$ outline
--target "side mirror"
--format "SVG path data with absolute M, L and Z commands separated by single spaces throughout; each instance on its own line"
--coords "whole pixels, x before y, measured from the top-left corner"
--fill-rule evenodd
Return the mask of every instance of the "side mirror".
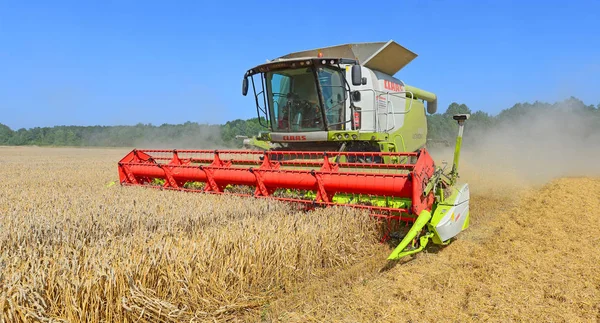
M 351 69 L 352 77 L 352 83 L 354 86 L 358 86 L 363 85 L 363 80 L 361 66 L 359 65 L 353 65 Z
M 248 91 L 248 78 L 246 77 L 244 77 L 242 85 L 242 95 L 245 96 L 247 95 Z

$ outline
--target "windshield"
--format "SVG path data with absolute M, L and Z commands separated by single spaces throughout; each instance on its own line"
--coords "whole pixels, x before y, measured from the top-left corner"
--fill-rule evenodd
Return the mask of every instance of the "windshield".
M 343 76 L 340 71 L 328 68 L 318 68 L 317 73 L 323 97 L 323 101 L 319 100 L 318 90 L 314 72 L 311 68 L 302 68 L 298 69 L 288 69 L 270 72 L 266 73 L 267 94 L 273 131 L 295 132 L 304 131 L 317 131 L 326 129 L 323 119 L 323 107 L 330 129 L 342 129 L 345 109 L 345 93 L 343 85 Z
M 344 118 L 346 97 L 345 99 L 344 75 L 338 70 L 330 68 L 320 67 L 318 70 L 318 75 L 324 102 L 324 107 L 328 125 L 330 130 L 342 130 Z
M 274 131 L 313 131 L 325 129 L 320 108 L 320 101 L 318 97 L 317 87 L 313 73 L 310 68 L 303 68 L 301 69 L 292 69 L 270 72 L 266 73 L 267 87 L 272 124 Z

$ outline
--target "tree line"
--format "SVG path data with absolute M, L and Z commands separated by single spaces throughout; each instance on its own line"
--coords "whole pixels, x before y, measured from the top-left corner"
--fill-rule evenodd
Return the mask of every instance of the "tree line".
M 78 146 L 126 147 L 139 146 L 166 148 L 198 148 L 241 147 L 242 139 L 235 138 L 237 135 L 252 136 L 264 130 L 257 117 L 247 120 L 237 119 L 220 125 L 189 122 L 182 124 L 163 124 L 159 126 L 141 123 L 133 126 L 64 126 L 25 128 L 13 130 L 0 122 L 0 145 Z M 452 142 L 456 135 L 457 127 L 456 122 L 452 120 L 452 115 L 459 113 L 471 113 L 465 133 L 466 138 L 469 132 L 484 131 L 506 123 L 527 118 L 535 118 L 540 115 L 567 113 L 576 114 L 587 120 L 593 120 L 598 127 L 590 131 L 600 131 L 600 105 L 588 105 L 574 97 L 554 103 L 535 102 L 531 103 L 518 103 L 494 116 L 482 111 L 472 111 L 466 104 L 451 103 L 445 112 L 427 116 L 428 128 L 428 140 Z

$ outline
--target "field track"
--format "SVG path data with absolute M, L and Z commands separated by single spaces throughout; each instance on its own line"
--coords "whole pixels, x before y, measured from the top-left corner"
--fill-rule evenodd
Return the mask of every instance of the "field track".
M 128 151 L 121 149 L 93 149 L 0 147 L 0 322 L 60 321 L 71 322 L 162 322 L 199 321 L 370 322 L 507 321 L 600 322 L 600 177 L 574 177 L 554 179 L 542 185 L 529 185 L 509 176 L 493 176 L 466 162 L 462 179 L 472 184 L 471 227 L 446 248 L 431 248 L 415 257 L 393 264 L 384 260 L 391 249 L 377 242 L 377 231 L 363 213 L 332 208 L 308 213 L 297 212 L 283 204 L 257 200 L 122 187 L 112 184 L 117 178 L 116 162 Z

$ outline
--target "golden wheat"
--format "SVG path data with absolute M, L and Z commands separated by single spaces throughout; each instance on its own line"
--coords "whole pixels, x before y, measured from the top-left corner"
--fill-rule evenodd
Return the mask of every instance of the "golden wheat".
M 123 187 L 109 184 L 116 179 L 116 162 L 127 151 L 111 149 L 16 148 L 0 147 L 0 322 L 183 322 L 220 321 L 344 322 L 525 321 L 600 321 L 600 213 L 600 178 L 571 178 L 556 180 L 540 189 L 530 189 L 519 181 L 464 163 L 463 178 L 472 184 L 471 227 L 447 248 L 429 248 L 414 258 L 388 264 L 384 260 L 390 249 L 377 242 L 377 229 L 364 213 L 341 208 L 302 213 L 287 205 L 271 201 Z
M 116 178 L 116 162 L 123 151 L 111 150 L 3 148 L 0 155 L 1 168 L 0 205 L 0 307 L 2 318 L 8 321 L 42 321 L 99 322 L 127 321 L 170 322 L 239 318 L 258 311 L 276 295 L 283 293 L 309 278 L 322 277 L 331 270 L 356 263 L 381 246 L 376 243 L 376 228 L 364 213 L 345 209 L 329 209 L 306 213 L 297 211 L 285 204 L 264 200 L 194 194 L 106 185 Z

